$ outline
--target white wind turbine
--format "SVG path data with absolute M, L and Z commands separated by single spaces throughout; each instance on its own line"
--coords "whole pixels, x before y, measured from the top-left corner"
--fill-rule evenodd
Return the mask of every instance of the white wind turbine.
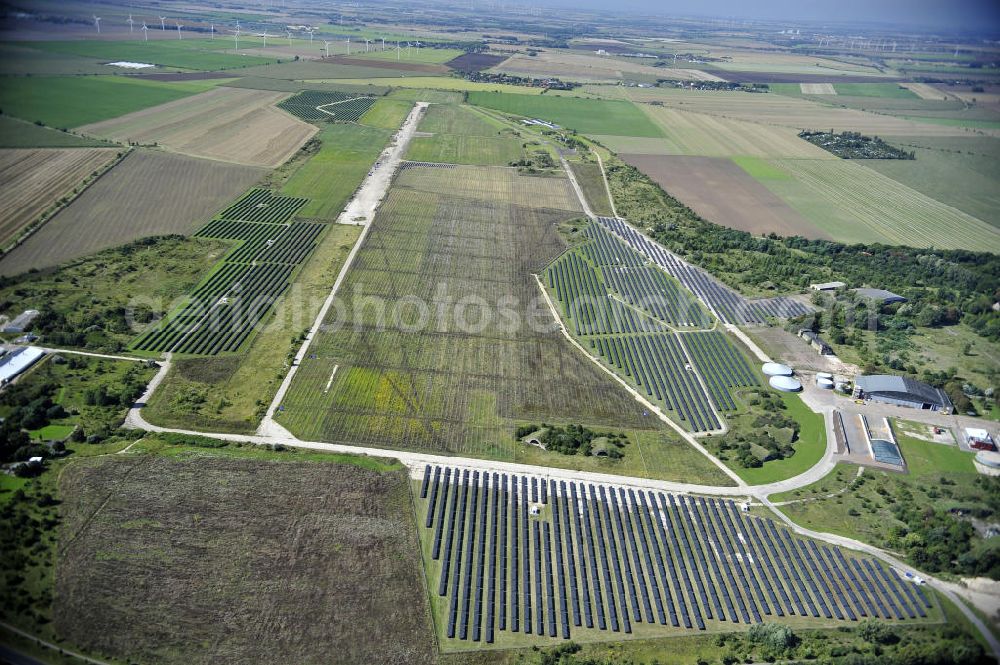
M 315 29 L 314 27 L 310 27 L 305 31 L 309 34 L 310 42 L 311 43 L 312 43 Z
M 144 41 L 148 41 L 148 28 L 145 22 L 143 22 L 141 29 L 144 35 Z
M 347 55 L 350 55 L 351 52 L 350 47 L 350 37 L 348 37 L 346 41 L 347 51 Z
M 326 57 L 329 58 L 329 49 L 330 41 L 326 40 L 324 40 L 325 52 Z
M 383 53 L 385 50 L 385 39 L 384 37 L 381 39 L 382 43 L 382 47 L 381 49 Z
M 175 21 L 175 24 L 177 29 L 178 35 L 178 39 L 182 39 L 182 35 L 181 28 L 184 27 L 180 23 Z
M 366 39 L 365 40 L 365 52 L 368 53 L 369 51 L 370 40 Z
M 397 59 L 398 62 L 400 59 L 400 43 L 397 39 L 396 45 L 396 49 Z
M 214 39 L 215 31 L 214 27 L 214 23 L 211 23 L 210 26 L 211 39 L 215 40 Z
M 266 48 L 266 41 L 269 36 L 273 37 L 276 35 L 269 35 L 265 29 L 262 33 L 259 33 L 255 36 L 262 37 L 263 39 L 263 48 L 267 49 Z
M 289 46 L 291 46 L 292 41 L 291 30 L 286 30 L 286 33 L 288 41 Z
M 234 51 L 238 54 L 238 40 L 240 33 L 240 28 L 237 21 L 237 26 L 235 30 L 233 31 L 235 43 L 235 47 Z
M 161 22 L 161 31 L 165 31 L 165 18 L 167 17 L 162 16 L 158 17 Z
M 93 18 L 96 28 L 98 34 L 100 34 L 100 24 L 101 18 L 94 15 Z
M 130 27 L 130 33 L 132 33 L 134 28 L 134 21 L 131 14 L 129 14 L 127 21 Z

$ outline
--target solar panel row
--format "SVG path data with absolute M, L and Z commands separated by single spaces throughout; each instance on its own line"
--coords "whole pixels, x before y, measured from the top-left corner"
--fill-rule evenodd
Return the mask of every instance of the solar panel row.
M 433 535 L 432 558 L 441 564 L 437 595 L 447 598 L 447 637 L 493 644 L 497 630 L 570 639 L 571 625 L 628 633 L 641 622 L 705 630 L 707 620 L 750 624 L 788 615 L 854 622 L 863 617 L 903 620 L 924 617 L 933 604 L 920 587 L 909 583 L 876 560 L 847 557 L 842 550 L 798 537 L 773 521 L 743 514 L 733 501 L 673 495 L 618 487 L 428 466 L 420 483 L 420 495 L 426 506 L 425 527 Z

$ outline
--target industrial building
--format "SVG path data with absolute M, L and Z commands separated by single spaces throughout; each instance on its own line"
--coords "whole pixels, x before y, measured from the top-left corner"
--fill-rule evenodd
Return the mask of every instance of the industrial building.
M 857 288 L 852 291 L 864 299 L 877 301 L 882 304 L 903 303 L 908 300 L 904 297 L 884 289 L 870 288 Z
M 810 289 L 816 291 L 832 291 L 846 287 L 846 283 L 839 281 L 832 281 L 830 282 L 810 284 Z
M 814 331 L 807 329 L 800 329 L 798 335 L 803 339 L 807 341 L 813 349 L 814 349 L 821 355 L 833 355 L 833 350 L 831 346 L 816 333 Z
M 0 358 L 0 386 L 5 385 L 11 381 L 30 367 L 45 355 L 45 351 L 37 347 L 19 347 L 9 351 Z
M 855 379 L 854 397 L 912 408 L 950 413 L 953 408 L 949 398 L 942 390 L 907 377 L 892 375 L 862 375 Z
M 25 332 L 30 324 L 39 314 L 38 310 L 30 309 L 24 311 L 13 320 L 4 325 L 2 332 L 5 333 L 17 334 Z

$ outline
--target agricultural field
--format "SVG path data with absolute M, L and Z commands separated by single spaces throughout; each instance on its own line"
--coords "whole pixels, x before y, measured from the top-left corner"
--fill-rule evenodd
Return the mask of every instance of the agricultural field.
M 308 198 L 308 202 L 298 213 L 301 217 L 330 221 L 337 218 L 347 201 L 360 184 L 391 136 L 391 129 L 370 127 L 360 125 L 335 123 L 324 126 L 316 137 L 320 142 L 320 149 L 302 166 L 296 170 L 280 191 L 284 196 Z
M 828 234 L 815 226 L 764 186 L 756 177 L 762 179 L 755 158 L 743 159 L 739 162 L 719 157 L 665 156 L 622 154 L 621 158 L 650 177 L 676 198 L 707 220 L 720 225 L 738 229 L 758 235 L 772 232 L 782 236 L 803 236 L 809 238 L 830 238 Z M 749 165 L 754 175 L 741 168 L 742 163 Z M 776 169 L 780 177 L 791 178 L 786 172 Z
M 225 204 L 262 176 L 262 170 L 252 167 L 222 164 L 215 161 L 138 149 L 116 165 L 18 247 L 0 259 L 0 274 L 9 276 L 30 270 L 50 267 L 111 247 L 149 236 L 190 233 Z
M 304 360 L 275 420 L 303 438 L 514 460 L 513 419 L 564 421 L 571 418 L 596 425 L 632 428 L 653 426 L 633 399 L 564 341 L 538 298 L 540 293 L 531 272 L 540 270 L 565 247 L 554 226 L 579 214 L 566 179 L 522 176 L 512 170 L 469 167 L 431 167 L 409 164 L 397 177 L 341 290 L 342 300 L 314 341 L 311 358 Z M 435 319 L 421 326 L 409 301 L 412 297 L 435 304 Z M 539 381 L 540 376 L 559 376 L 559 381 Z M 541 200 L 551 207 L 537 207 Z
M 241 76 L 304 81 L 341 79 L 356 80 L 357 84 L 366 85 L 374 82 L 379 86 L 390 85 L 389 81 L 397 77 L 422 76 L 432 76 L 439 71 L 433 66 L 431 72 L 414 71 L 408 67 L 391 68 L 388 63 L 374 63 L 338 58 L 327 59 L 290 61 L 244 69 L 239 72 Z
M 33 122 L 38 121 L 51 127 L 66 129 L 101 121 L 172 101 L 201 92 L 215 86 L 219 81 L 192 81 L 165 83 L 121 77 L 102 76 L 98 77 L 21 77 L 6 79 L 0 89 L 0 106 L 6 114 Z
M 105 141 L 84 137 L 28 122 L 4 115 L 0 115 L 0 148 L 69 148 L 110 147 L 113 145 Z
M 611 204 L 599 164 L 595 162 L 571 161 L 570 166 L 578 182 L 591 209 L 595 214 L 608 216 L 612 214 Z
M 422 91 L 443 92 L 485 91 L 498 93 L 534 96 L 543 94 L 542 88 L 502 84 L 498 84 L 469 81 L 462 78 L 447 77 L 398 75 L 391 78 L 382 78 L 376 79 L 379 85 L 392 87 L 394 89 L 404 88 Z M 338 79 L 309 79 L 306 83 L 325 83 L 351 85 L 364 85 L 370 82 L 368 78 L 342 78 Z
M 6 245 L 23 229 L 65 197 L 70 196 L 88 179 L 119 157 L 120 150 L 113 148 L 51 149 L 0 149 L 0 199 L 3 203 L 0 207 L 0 245 Z
M 80 127 L 79 132 L 124 143 L 156 144 L 173 152 L 251 166 L 276 167 L 285 161 L 301 147 L 316 131 L 314 127 L 290 117 L 273 106 L 285 97 L 284 93 L 220 87 L 206 92 L 101 122 Z
M 1000 232 L 996 227 L 928 197 L 876 171 L 849 160 L 803 160 L 775 160 L 771 162 L 791 175 L 791 179 L 761 178 L 760 182 L 777 195 L 820 230 L 843 242 L 899 244 L 912 246 L 1000 251 Z
M 929 197 L 956 208 L 996 227 L 1000 225 L 1000 140 L 986 137 L 965 138 L 900 137 L 895 139 L 897 145 L 916 153 L 916 160 L 878 160 L 866 162 L 866 166 Z
M 705 114 L 692 113 L 665 107 L 642 105 L 642 108 L 665 133 L 664 145 L 652 140 L 647 148 L 634 151 L 643 154 L 671 154 L 713 157 L 747 156 L 830 159 L 830 154 L 798 137 L 798 132 L 793 129 L 733 120 Z M 629 147 L 640 142 L 630 138 L 608 140 L 604 137 L 596 137 L 610 148 L 620 152 L 633 152 Z
M 407 159 L 420 162 L 438 162 L 458 164 L 475 164 L 487 166 L 504 166 L 524 158 L 523 139 L 509 126 L 487 117 L 470 107 L 453 105 L 436 104 L 430 106 L 419 126 L 419 130 L 425 134 L 414 138 L 407 154 Z
M 503 62 L 493 67 L 490 71 L 539 78 L 554 77 L 569 81 L 615 81 L 645 77 L 654 79 L 668 77 L 683 80 L 720 80 L 716 77 L 700 70 L 679 68 L 669 70 L 622 59 L 614 59 L 578 52 L 559 50 L 544 50 L 534 57 L 516 53 Z
M 208 440 L 161 439 L 153 436 L 134 447 L 131 455 L 79 460 L 67 466 L 59 481 L 60 525 L 53 623 L 58 635 L 91 652 L 128 661 L 175 663 L 320 662 L 336 652 L 344 662 L 432 663 L 435 649 L 422 576 L 407 474 L 397 464 L 315 453 L 269 452 Z M 157 552 L 156 576 L 149 575 L 149 552 Z M 205 580 L 213 580 L 211 594 L 204 593 Z M 113 497 L 106 496 L 109 485 L 116 487 Z
M 511 476 L 428 466 L 417 490 L 416 513 L 431 603 L 442 651 L 461 651 L 492 644 L 502 647 L 554 644 L 571 638 L 578 642 L 685 634 L 689 631 L 721 631 L 774 618 L 802 628 L 841 625 L 871 617 L 902 624 L 940 621 L 943 613 L 935 598 L 877 560 L 796 536 L 776 520 L 742 514 L 733 501 L 679 496 L 599 485 L 558 482 L 532 476 Z
M 621 101 L 608 101 L 573 98 L 507 94 L 484 92 L 470 92 L 467 99 L 470 104 L 493 109 L 512 114 L 543 119 L 586 134 L 649 137 L 657 138 L 663 136 L 662 130 L 652 122 L 633 104 Z
M 240 68 L 264 64 L 275 61 L 271 59 L 223 52 L 223 43 L 207 39 L 190 38 L 186 40 L 128 41 L 78 40 L 55 42 L 28 42 L 24 45 L 44 52 L 92 58 L 103 62 L 118 61 L 128 61 L 150 63 L 162 66 L 192 70 L 214 70 Z
M 375 101 L 374 105 L 359 118 L 358 123 L 366 126 L 394 130 L 400 127 L 413 106 L 413 102 L 402 99 L 394 99 L 382 98 Z
M 600 95 L 614 94 L 635 102 L 660 102 L 668 108 L 725 118 L 781 127 L 790 127 L 798 130 L 815 129 L 842 131 L 857 131 L 867 135 L 875 135 L 885 138 L 892 136 L 969 136 L 968 132 L 960 127 L 951 127 L 920 122 L 881 113 L 870 113 L 855 109 L 838 107 L 839 97 L 831 98 L 830 103 L 823 103 L 808 99 L 775 94 L 749 94 L 740 92 L 688 91 L 666 88 L 618 88 L 602 86 L 584 86 L 583 91 L 593 91 Z M 877 98 L 866 98 L 869 104 L 881 101 Z M 908 104 L 918 100 L 901 100 Z

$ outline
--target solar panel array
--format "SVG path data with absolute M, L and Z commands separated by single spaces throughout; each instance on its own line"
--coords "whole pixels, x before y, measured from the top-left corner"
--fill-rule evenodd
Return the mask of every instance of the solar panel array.
M 850 622 L 869 617 L 902 621 L 926 616 L 933 603 L 920 587 L 909 583 L 876 560 L 845 555 L 842 550 L 799 537 L 774 521 L 744 514 L 732 500 L 688 496 L 594 484 L 435 466 L 426 468 L 420 489 L 421 504 L 426 508 L 423 537 L 433 538 L 431 557 L 440 573 L 436 592 L 446 604 L 447 638 L 493 643 L 499 631 L 569 639 L 575 626 L 629 634 L 638 623 L 702 630 L 726 624 L 750 624 L 792 616 Z
M 676 255 L 646 237 L 623 220 L 617 218 L 597 217 L 600 223 L 679 281 L 715 312 L 724 322 L 738 324 L 765 323 L 767 317 L 786 318 L 807 314 L 813 311 L 807 305 L 786 296 L 766 299 L 747 299 L 706 272 L 691 265 Z

